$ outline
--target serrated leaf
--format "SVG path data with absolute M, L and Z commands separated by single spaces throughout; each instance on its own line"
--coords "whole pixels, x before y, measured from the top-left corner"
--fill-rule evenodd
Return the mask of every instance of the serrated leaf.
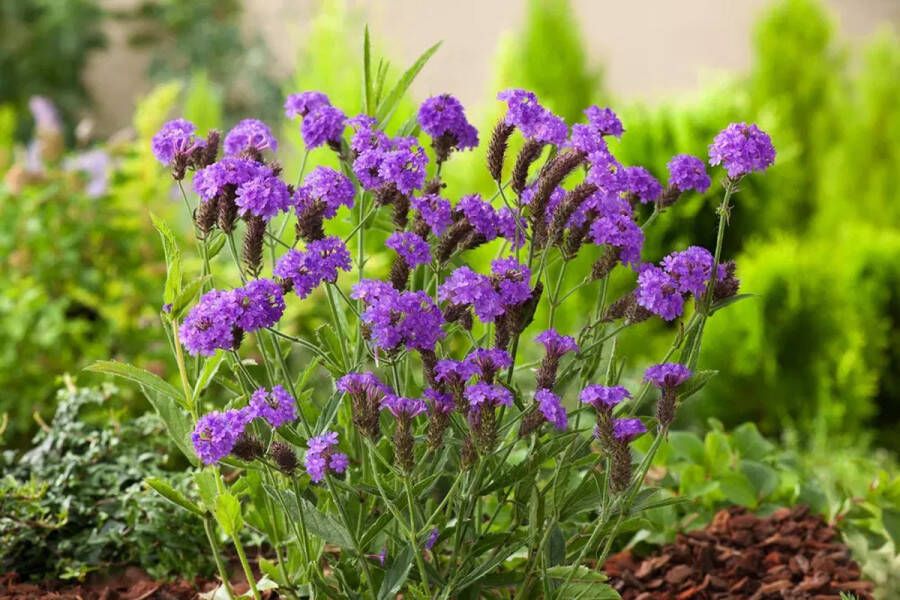
M 218 494 L 216 478 L 217 476 L 215 472 L 209 469 L 197 470 L 193 475 L 193 478 L 198 490 L 198 494 L 204 506 L 211 512 L 215 506 L 215 500 Z
M 149 477 L 144 480 L 147 485 L 162 496 L 171 502 L 185 509 L 202 517 L 205 513 L 198 505 L 190 500 L 179 491 L 175 489 L 166 481 L 160 478 L 154 477 Z
M 557 590 L 556 598 L 560 600 L 621 600 L 621 597 L 617 591 L 608 584 L 598 583 L 571 583 Z
M 387 600 L 394 597 L 401 588 L 408 577 L 414 558 L 413 549 L 407 544 L 404 548 L 394 559 L 390 567 L 387 571 L 378 592 L 378 600 Z
M 215 507 L 213 513 L 217 522 L 225 533 L 230 537 L 235 537 L 243 526 L 243 519 L 241 513 L 241 508 L 239 500 L 232 494 L 226 491 L 218 495 L 215 500 Z
M 172 303 L 170 315 L 173 320 L 180 320 L 187 311 L 195 302 L 206 283 L 211 280 L 211 276 L 207 275 L 194 280 L 182 288 Z
M 217 351 L 215 355 L 206 359 L 193 389 L 192 400 L 195 405 L 202 393 L 214 378 L 227 354 L 222 351 Z
M 108 374 L 127 379 L 183 404 L 184 399 L 181 394 L 176 388 L 153 373 L 126 363 L 115 361 L 96 361 L 84 369 L 88 371 Z
M 395 85 L 391 90 L 379 104 L 375 116 L 382 127 L 390 120 L 400 101 L 416 77 L 431 57 L 440 47 L 441 42 L 438 43 L 427 49 L 399 79 Z
M 291 513 L 290 517 L 298 521 L 302 518 L 308 531 L 327 542 L 348 549 L 353 547 L 352 537 L 345 527 L 330 516 L 320 510 L 304 498 L 299 498 L 290 490 L 281 490 L 281 495 L 289 512 Z M 272 498 L 278 499 L 276 491 L 269 485 L 263 485 Z
M 173 303 L 181 290 L 182 276 L 182 264 L 181 252 L 179 248 L 174 234 L 171 230 L 166 222 L 158 218 L 151 212 L 150 217 L 154 227 L 159 233 L 162 239 L 167 269 L 167 274 L 164 291 L 163 298 L 164 303 L 169 304 Z

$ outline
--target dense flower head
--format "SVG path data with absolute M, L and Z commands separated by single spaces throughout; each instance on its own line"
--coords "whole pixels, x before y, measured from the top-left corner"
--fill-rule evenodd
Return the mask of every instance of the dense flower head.
M 482 406 L 490 406 L 495 407 L 500 405 L 511 406 L 513 402 L 512 393 L 506 388 L 498 384 L 490 384 L 482 382 L 465 387 L 464 396 L 472 409 L 476 409 Z
M 318 483 L 324 479 L 328 471 L 339 473 L 345 472 L 349 462 L 346 454 L 335 452 L 338 444 L 338 436 L 336 432 L 327 431 L 320 435 L 310 438 L 307 443 L 308 449 L 304 460 L 307 472 L 313 482 Z
M 601 108 L 595 104 L 585 109 L 584 113 L 588 119 L 589 124 L 600 136 L 608 136 L 621 137 L 624 132 L 624 128 L 621 121 L 614 111 L 610 107 Z
M 470 194 L 462 197 L 456 205 L 456 210 L 462 213 L 471 226 L 488 241 L 495 239 L 500 233 L 497 213 L 491 205 L 483 200 L 479 194 Z
M 624 168 L 623 172 L 625 189 L 628 193 L 633 194 L 638 198 L 641 203 L 645 203 L 653 202 L 659 198 L 663 190 L 662 186 L 654 176 L 646 169 L 640 166 L 631 166 Z
M 193 180 L 194 191 L 204 200 L 210 200 L 222 192 L 227 185 L 238 186 L 259 177 L 272 176 L 272 170 L 259 163 L 248 159 L 232 156 L 226 156 L 219 161 L 197 171 Z
M 682 192 L 692 190 L 702 193 L 708 189 L 711 183 L 711 179 L 707 173 L 704 162 L 697 157 L 687 154 L 680 154 L 675 156 L 666 164 L 669 172 L 669 185 Z
M 417 145 L 407 144 L 402 139 L 394 141 L 395 150 L 383 153 L 379 167 L 379 175 L 383 182 L 393 183 L 402 194 L 409 194 L 424 185 L 428 159 L 423 149 Z
M 419 265 L 426 264 L 431 262 L 431 255 L 430 248 L 427 242 L 414 232 L 396 232 L 387 238 L 385 245 L 395 251 L 406 263 L 409 267 L 413 268 Z
M 704 293 L 711 277 L 714 260 L 713 255 L 703 247 L 691 246 L 683 251 L 671 253 L 663 259 L 662 264 L 664 270 L 673 280 L 681 293 L 690 293 L 697 297 L 701 297 Z
M 684 301 L 677 282 L 663 270 L 653 265 L 644 265 L 638 277 L 638 286 L 636 294 L 637 304 L 668 321 L 673 320 L 682 314 Z
M 644 375 L 644 380 L 660 388 L 674 389 L 691 377 L 692 373 L 688 367 L 678 363 L 661 363 L 647 368 Z
M 280 213 L 289 209 L 291 205 L 291 196 L 287 186 L 280 178 L 272 174 L 263 174 L 241 184 L 237 187 L 235 202 L 239 209 L 239 213 L 243 216 L 248 213 L 268 220 Z
M 323 217 L 329 219 L 334 217 L 341 204 L 351 209 L 354 204 L 354 187 L 352 181 L 343 174 L 328 167 L 319 166 L 312 170 L 305 178 L 302 185 L 297 189 L 294 199 L 298 213 L 302 212 L 312 203 L 318 201 L 324 205 Z
M 161 164 L 168 165 L 172 163 L 176 155 L 188 153 L 198 145 L 204 145 L 204 140 L 195 138 L 196 126 L 191 122 L 185 119 L 176 119 L 167 122 L 153 137 L 151 141 L 151 148 L 154 155 Z
M 578 352 L 579 348 L 575 340 L 572 336 L 562 335 L 554 329 L 548 329 L 536 336 L 535 341 L 544 345 L 546 353 L 554 356 L 558 358 L 569 352 Z
M 293 249 L 283 255 L 277 262 L 273 271 L 275 276 L 290 282 L 296 294 L 303 299 L 324 281 L 334 283 L 337 279 L 339 270 L 349 271 L 351 267 L 351 260 L 349 251 L 343 241 L 336 237 L 328 237 L 308 243 L 305 252 Z
M 379 188 L 385 183 L 385 179 L 381 174 L 381 167 L 386 155 L 385 151 L 378 149 L 368 149 L 362 151 L 353 162 L 352 168 L 355 175 L 363 187 L 368 190 L 374 190 Z
M 356 154 L 361 154 L 366 151 L 370 151 L 374 150 L 383 151 L 390 149 L 390 139 L 385 133 L 377 128 L 377 119 L 368 115 L 362 114 L 348 119 L 348 123 L 354 130 L 354 134 L 351 138 L 350 147 Z
M 232 350 L 236 344 L 235 325 L 242 311 L 235 295 L 231 291 L 211 290 L 202 296 L 197 303 L 188 313 L 179 330 L 181 342 L 190 354 L 211 356 L 219 349 Z
M 462 104 L 454 97 L 447 94 L 432 97 L 423 102 L 418 111 L 418 121 L 423 131 L 434 139 L 443 136 L 449 136 L 453 138 L 453 146 L 461 150 L 475 147 L 478 143 L 478 131 L 467 121 Z
M 438 290 L 438 299 L 456 305 L 471 305 L 479 319 L 485 322 L 491 322 L 503 313 L 505 308 L 500 296 L 495 290 L 489 277 L 472 271 L 469 267 L 463 266 L 455 270 L 441 285 Z
M 366 296 L 367 309 L 362 313 L 362 320 L 370 330 L 373 345 L 384 350 L 392 350 L 404 344 L 408 349 L 432 350 L 439 339 L 445 335 L 442 329 L 443 317 L 440 310 L 426 293 L 421 291 L 398 292 L 392 288 L 374 287 L 367 285 L 358 290 L 360 283 L 354 289 L 357 299 Z M 375 294 L 366 294 L 372 290 Z
M 531 296 L 530 279 L 532 274 L 526 265 L 520 263 L 513 257 L 492 260 L 491 269 L 496 290 L 502 303 L 506 306 L 510 306 L 520 304 L 528 300 Z
M 640 262 L 644 238 L 643 230 L 629 217 L 619 213 L 615 213 L 597 219 L 591 224 L 590 231 L 591 238 L 595 244 L 609 246 L 619 250 L 619 257 L 622 262 L 637 266 Z
M 545 220 L 548 224 L 552 221 L 554 214 L 564 199 L 567 191 L 562 187 L 558 185 L 551 193 L 547 202 L 545 213 Z M 533 200 L 535 194 L 537 190 L 537 182 L 523 189 L 521 197 L 522 205 L 529 206 Z
M 599 411 L 607 412 L 626 399 L 631 397 L 630 393 L 624 386 L 606 386 L 597 384 L 593 384 L 584 388 L 579 396 L 582 403 L 589 404 Z
M 336 143 L 341 139 L 346 123 L 346 115 L 339 109 L 328 104 L 324 104 L 311 109 L 303 118 L 301 126 L 301 135 L 307 149 L 317 148 L 327 143 Z
M 206 465 L 214 464 L 229 454 L 251 418 L 252 414 L 244 409 L 238 410 L 234 409 L 223 412 L 213 411 L 200 417 L 191 435 L 192 444 L 198 457 Z
M 468 361 L 459 361 L 452 359 L 442 359 L 437 362 L 435 369 L 436 370 L 436 381 L 450 385 L 455 385 L 467 382 L 479 372 L 478 366 L 473 364 Z
M 624 418 L 613 421 L 613 435 L 615 439 L 621 442 L 627 443 L 647 432 L 646 427 L 640 419 L 636 418 Z
M 396 418 L 412 418 L 427 411 L 427 406 L 423 400 L 416 398 L 411 398 L 390 394 L 384 397 L 381 402 L 382 409 L 387 410 Z
M 246 331 L 252 331 L 273 326 L 279 321 L 285 310 L 285 304 L 282 287 L 272 280 L 264 278 L 250 281 L 244 286 L 233 291 L 235 298 L 241 310 L 236 322 L 237 326 Z
M 546 143 L 559 145 L 564 142 L 568 134 L 568 128 L 563 120 L 541 105 L 534 93 L 521 89 L 509 89 L 498 94 L 498 99 L 507 102 L 508 109 L 504 120 L 508 124 L 517 127 L 525 137 Z
M 268 126 L 261 121 L 254 119 L 244 119 L 237 123 L 227 134 L 224 141 L 224 148 L 226 155 L 236 155 L 248 150 L 259 151 L 269 149 L 273 152 L 277 150 L 277 142 Z
M 416 210 L 422 219 L 436 236 L 441 236 L 443 233 L 452 222 L 452 211 L 450 202 L 436 194 L 426 194 L 419 197 L 413 197 L 411 200 L 412 207 Z
M 735 179 L 755 171 L 764 171 L 775 162 L 776 153 L 769 136 L 754 124 L 740 123 L 732 123 L 715 137 L 709 148 L 710 165 L 723 164 L 730 179 Z
M 258 389 L 251 395 L 249 407 L 254 417 L 264 419 L 271 427 L 276 428 L 296 420 L 297 416 L 297 407 L 295 399 L 281 385 L 276 385 L 269 391 L 262 387 Z
M 439 538 L 440 534 L 440 530 L 436 527 L 430 531 L 428 536 L 424 544 L 424 549 L 430 551 L 436 543 Z
M 512 364 L 512 359 L 508 352 L 502 349 L 494 348 L 476 348 L 466 357 L 465 361 L 479 372 L 483 378 L 489 379 L 498 371 L 509 368 Z
M 611 195 L 618 194 L 627 190 L 626 170 L 611 152 L 605 149 L 589 153 L 587 159 L 590 166 L 585 181 L 594 184 L 601 190 Z
M 288 96 L 284 104 L 284 110 L 287 118 L 305 117 L 309 112 L 323 106 L 327 106 L 331 104 L 327 95 L 321 92 L 315 91 L 308 91 L 300 93 L 292 94 Z
M 354 285 L 351 293 L 351 297 L 362 301 L 367 304 L 372 304 L 387 299 L 393 298 L 396 294 L 396 290 L 390 283 L 380 280 L 364 279 Z
M 562 404 L 560 397 L 548 389 L 540 389 L 535 392 L 535 399 L 538 403 L 538 408 L 548 422 L 554 425 L 557 429 L 562 431 L 566 429 L 567 425 L 567 414 L 565 409 Z
M 587 124 L 578 123 L 573 125 L 571 134 L 568 145 L 575 150 L 583 152 L 589 155 L 593 153 L 602 153 L 607 152 L 608 148 L 607 144 L 603 137 L 597 133 L 593 127 Z
M 525 219 L 517 212 L 507 207 L 501 207 L 496 213 L 496 227 L 498 235 L 509 241 L 514 248 L 520 248 L 524 245 L 526 225 Z
M 429 402 L 429 408 L 432 413 L 443 414 L 448 414 L 455 409 L 455 403 L 451 394 L 430 388 L 423 391 L 423 395 Z
M 339 391 L 352 396 L 357 396 L 370 395 L 374 397 L 380 397 L 387 394 L 392 394 L 393 390 L 389 386 L 385 384 L 372 372 L 352 372 L 343 376 L 337 380 L 336 387 Z

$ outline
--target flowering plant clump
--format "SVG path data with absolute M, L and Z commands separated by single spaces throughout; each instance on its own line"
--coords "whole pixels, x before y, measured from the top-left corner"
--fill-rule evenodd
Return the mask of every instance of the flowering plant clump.
M 160 492 L 202 518 L 228 594 L 219 534 L 227 535 L 241 560 L 254 596 L 276 586 L 285 596 L 406 598 L 497 597 L 617 597 L 596 570 L 636 514 L 659 504 L 644 477 L 685 398 L 697 391 L 712 374 L 696 369 L 705 324 L 718 310 L 738 298 L 734 264 L 723 261 L 722 246 L 732 198 L 742 177 L 771 165 L 775 154 L 767 135 L 753 125 L 731 124 L 711 143 L 709 163 L 725 167 L 717 246 L 677 248 L 657 262 L 641 252 L 654 220 L 676 207 L 680 195 L 707 190 L 712 180 L 699 156 L 675 155 L 665 187 L 644 167 L 621 165 L 606 140 L 628 134 L 613 109 L 591 106 L 584 122 L 571 126 L 540 104 L 534 93 L 516 89 L 499 93 L 507 111 L 489 136 L 479 136 L 458 100 L 446 94 L 427 99 L 416 114 L 422 137 L 391 135 L 385 129 L 387 115 L 367 78 L 365 113 L 349 118 L 322 93 L 308 91 L 289 96 L 284 113 L 299 122 L 307 152 L 335 153 L 341 169 L 313 168 L 294 185 L 286 182 L 275 155 L 279 145 L 268 125 L 247 118 L 225 135 L 199 132 L 183 119 L 165 125 L 152 149 L 184 192 L 191 177 L 196 200 L 184 194 L 195 223 L 201 270 L 197 280 L 183 282 L 180 252 L 164 224 L 158 223 L 170 261 L 162 313 L 178 368 L 181 390 L 148 373 L 113 362 L 93 367 L 137 380 L 168 424 L 176 443 L 201 469 L 197 476 L 199 502 L 158 486 Z M 617 351 L 617 335 L 651 318 L 680 322 L 671 347 L 657 364 L 627 368 Z M 487 168 L 497 186 L 492 192 L 445 197 L 443 175 L 453 168 L 453 155 L 476 148 L 486 139 Z M 314 337 L 298 336 L 284 313 L 301 302 L 322 302 L 332 323 Z M 557 317 L 575 290 L 591 286 L 596 299 L 579 327 L 559 332 Z M 247 527 L 266 543 L 255 570 L 241 543 Z M 594 264 L 574 289 L 566 289 L 566 271 L 587 254 Z M 216 255 L 227 245 L 241 283 L 230 287 Z M 367 239 L 384 246 L 390 268 L 369 267 Z M 613 274 L 633 282 L 630 292 L 613 299 L 609 281 Z M 476 249 L 496 256 L 485 270 L 466 262 Z M 522 150 L 508 157 L 511 137 L 523 136 Z M 631 444 L 640 436 L 652 436 L 639 453 Z

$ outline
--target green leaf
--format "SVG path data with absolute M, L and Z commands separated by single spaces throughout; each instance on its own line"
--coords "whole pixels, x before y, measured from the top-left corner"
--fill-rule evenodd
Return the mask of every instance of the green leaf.
M 363 66 L 364 86 L 363 90 L 364 98 L 363 106 L 366 114 L 371 114 L 374 106 L 373 87 L 371 72 L 371 48 L 369 30 L 367 24 L 364 29 L 363 56 Z
M 239 532 L 243 526 L 243 519 L 241 513 L 241 506 L 239 500 L 229 492 L 226 491 L 216 496 L 214 514 L 216 520 L 225 533 L 230 537 L 235 537 Z
M 393 561 L 390 567 L 387 571 L 378 592 L 378 600 L 384 600 L 394 598 L 405 582 L 407 578 L 413 562 L 415 551 L 408 543 Z
M 775 445 L 764 438 L 759 432 L 755 424 L 747 422 L 734 429 L 731 436 L 732 441 L 735 448 L 740 454 L 744 458 L 758 461 L 772 454 L 775 450 Z
M 718 374 L 718 370 L 701 370 L 694 373 L 678 390 L 678 396 L 680 401 L 684 401 L 701 390 L 712 378 Z
M 108 374 L 130 380 L 180 403 L 184 400 L 180 392 L 173 386 L 154 374 L 129 364 L 116 361 L 96 361 L 84 369 L 88 371 Z
M 724 308 L 742 300 L 756 296 L 756 294 L 746 294 L 738 294 L 719 301 L 712 305 L 709 314 L 711 315 Z
M 174 320 L 180 320 L 186 311 L 192 306 L 202 290 L 204 285 L 211 280 L 211 276 L 207 275 L 193 280 L 187 285 L 182 288 L 172 303 L 172 307 L 170 313 L 170 317 Z
M 599 583 L 571 583 L 557 590 L 556 598 L 560 600 L 621 600 L 621 597 L 617 591 L 607 584 Z
M 500 566 L 504 562 L 523 545 L 524 540 L 520 539 L 515 539 L 501 548 L 496 548 L 496 554 L 484 562 L 478 565 L 469 572 L 469 574 L 461 579 L 458 584 L 455 591 L 461 590 L 471 585 Z
M 154 477 L 149 477 L 144 480 L 146 484 L 166 499 L 190 512 L 194 513 L 202 517 L 205 513 L 198 505 L 190 500 L 179 491 L 175 489 L 166 481 L 160 478 Z
M 214 378 L 227 354 L 222 351 L 217 351 L 215 355 L 206 359 L 193 390 L 192 397 L 193 402 L 195 405 L 200 396 Z
M 713 472 L 726 471 L 731 468 L 731 449 L 726 435 L 719 431 L 711 431 L 706 434 L 704 445 L 704 450 L 706 465 L 709 470 Z
M 741 471 L 748 479 L 756 490 L 757 499 L 762 499 L 770 495 L 777 488 L 779 481 L 779 477 L 777 471 L 769 466 L 759 462 L 747 460 L 742 460 L 740 464 Z
M 348 530 L 330 516 L 320 510 L 304 498 L 299 498 L 290 490 L 282 490 L 281 493 L 291 517 L 296 520 L 303 518 L 308 531 L 325 541 L 347 549 L 353 548 L 353 539 Z M 275 489 L 268 485 L 264 485 L 269 495 L 277 500 L 278 495 Z
M 218 255 L 224 247 L 227 240 L 227 236 L 223 234 L 217 234 L 215 238 L 208 242 L 207 253 L 207 259 L 210 261 Z
M 895 549 L 900 549 L 900 510 L 886 507 L 882 509 L 882 521 L 885 531 L 893 542 Z
M 162 420 L 171 438 L 191 464 L 195 465 L 200 464 L 190 440 L 190 436 L 194 426 L 189 414 L 182 409 L 176 401 L 143 387 L 141 387 L 143 393 Z
M 668 438 L 668 442 L 675 454 L 677 456 L 695 464 L 703 464 L 705 453 L 703 441 L 695 434 L 690 432 L 676 431 L 670 431 Z
M 197 486 L 199 495 L 202 503 L 210 512 L 214 510 L 215 506 L 215 501 L 218 494 L 217 481 L 217 475 L 212 469 L 203 469 L 196 471 L 193 475 L 194 482 Z
M 170 304 L 174 303 L 175 299 L 181 290 L 182 276 L 181 252 L 177 244 L 176 237 L 165 221 L 158 218 L 151 212 L 150 217 L 154 227 L 159 233 L 162 239 L 167 269 L 167 274 L 163 297 L 164 303 Z
M 743 506 L 754 508 L 757 504 L 757 495 L 753 485 L 746 475 L 740 472 L 731 471 L 718 476 L 719 487 L 721 491 L 730 502 Z
M 572 574 L 571 582 L 588 583 L 604 583 L 608 579 L 604 572 L 591 569 L 582 565 L 559 565 L 546 569 L 546 575 L 554 579 L 564 580 Z
M 399 79 L 395 85 L 380 104 L 378 106 L 375 116 L 379 123 L 383 126 L 388 122 L 396 109 L 399 102 L 410 86 L 415 78 L 431 57 L 437 50 L 442 43 L 438 42 L 423 53 L 403 75 Z
M 565 561 L 566 553 L 566 540 L 558 524 L 554 524 L 548 541 L 548 550 L 547 554 L 550 565 L 559 565 Z

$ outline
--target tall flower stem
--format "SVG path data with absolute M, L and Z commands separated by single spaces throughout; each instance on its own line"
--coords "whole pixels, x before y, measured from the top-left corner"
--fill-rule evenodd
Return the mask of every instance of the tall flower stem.
M 237 552 L 238 556 L 246 577 L 252 594 L 255 600 L 262 600 L 258 590 L 256 581 L 248 561 L 242 544 L 237 533 L 236 533 L 232 538 L 234 547 Z
M 228 573 L 219 551 L 219 547 L 215 537 L 215 532 L 214 525 L 211 518 L 208 516 L 203 518 L 203 523 L 204 529 L 216 566 L 219 576 L 226 591 L 228 599 L 235 598 L 229 580 Z

